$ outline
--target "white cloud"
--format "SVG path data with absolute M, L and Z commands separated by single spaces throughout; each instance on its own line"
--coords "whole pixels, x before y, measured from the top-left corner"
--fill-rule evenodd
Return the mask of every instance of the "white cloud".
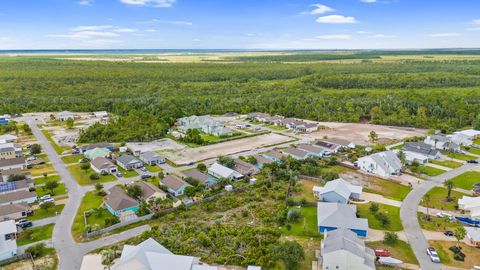
M 78 4 L 86 6 L 91 6 L 93 4 L 94 0 L 80 0 L 78 3 Z
M 128 5 L 139 6 L 152 6 L 162 8 L 167 8 L 172 6 L 176 1 L 177 0 L 120 0 L 120 2 L 121 2 Z
M 366 31 L 360 30 L 355 33 L 363 35 L 366 34 L 367 34 L 371 33 Z
M 476 25 L 480 25 L 480 18 L 478 19 L 474 19 L 472 22 L 472 24 Z
M 361 2 L 366 3 L 375 3 L 378 1 L 376 0 L 360 0 Z
M 347 40 L 351 39 L 351 35 L 345 34 L 333 34 L 331 35 L 324 35 L 316 36 L 317 39 L 332 40 Z
M 339 15 L 330 15 L 326 16 L 323 16 L 316 19 L 318 20 L 315 20 L 319 23 L 330 24 L 348 24 L 357 23 L 356 19 L 354 17 Z
M 146 32 L 155 32 L 158 30 L 154 29 L 147 29 Z
M 191 26 L 193 25 L 193 23 L 188 21 L 169 21 L 171 22 L 167 22 L 175 25 Z
M 191 40 L 194 42 L 199 42 L 202 40 L 200 39 L 196 38 Z
M 108 29 L 110 29 L 114 27 L 111 25 L 91 25 L 89 26 L 79 26 L 72 29 L 72 31 L 98 31 Z
M 119 29 L 114 29 L 113 32 L 120 33 L 133 33 L 138 31 L 138 29 L 128 28 L 117 28 Z
M 247 33 L 246 35 L 250 37 L 253 37 L 257 35 L 254 33 Z
M 430 37 L 440 37 L 438 38 L 445 37 L 453 37 L 460 36 L 460 34 L 458 33 L 436 33 L 428 35 Z
M 384 39 L 393 38 L 397 37 L 394 35 L 378 34 L 373 35 L 369 36 L 369 38 L 382 38 Z
M 315 8 L 314 9 L 310 11 L 306 12 L 303 13 L 306 14 L 314 14 L 312 15 L 324 14 L 326 13 L 335 11 L 336 10 L 332 8 L 322 4 L 314 4 L 310 6 Z
M 192 22 L 188 21 L 176 20 L 178 21 L 166 21 L 155 19 L 150 19 L 152 20 L 142 21 L 135 22 L 138 24 L 151 24 L 160 23 L 177 25 L 184 26 L 192 26 L 193 24 Z

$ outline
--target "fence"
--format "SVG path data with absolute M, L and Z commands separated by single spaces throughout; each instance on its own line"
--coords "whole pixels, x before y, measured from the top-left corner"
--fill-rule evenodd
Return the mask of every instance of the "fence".
M 93 231 L 89 232 L 87 231 L 86 230 L 85 235 L 87 238 L 96 236 L 125 226 L 138 222 L 147 220 L 152 218 L 153 214 L 152 212 L 151 214 L 150 214 L 140 217 L 124 222 L 118 223 L 108 227 Z
M 346 163 L 339 161 L 335 162 L 337 163 L 337 165 L 343 166 L 351 169 L 358 170 L 359 170 L 359 168 L 351 164 Z
M 302 179 L 311 181 L 316 182 L 323 183 L 327 182 L 323 179 L 321 178 L 314 177 L 303 175 L 299 175 L 299 178 Z
M 25 253 L 23 254 L 14 256 L 8 259 L 2 260 L 0 262 L 0 266 L 5 265 L 22 260 L 26 259 L 31 260 L 33 267 L 33 269 L 35 269 L 35 265 L 33 259 L 31 255 L 31 253 Z

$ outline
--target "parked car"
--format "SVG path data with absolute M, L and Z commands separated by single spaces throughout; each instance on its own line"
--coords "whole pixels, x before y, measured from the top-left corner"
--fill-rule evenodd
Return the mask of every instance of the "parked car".
M 390 257 L 391 255 L 391 254 L 388 249 L 377 248 L 379 249 L 374 249 L 375 256 L 380 257 Z
M 51 195 L 49 194 L 47 194 L 39 198 L 40 202 L 41 201 L 52 199 Z
M 480 163 L 476 160 L 468 160 L 467 163 L 476 164 Z
M 30 149 L 31 148 L 31 144 L 27 144 L 26 147 L 28 149 Z
M 140 170 L 143 172 L 147 172 L 147 169 L 145 167 L 141 167 Z
M 117 171 L 116 176 L 120 178 L 123 177 L 123 174 L 119 172 L 118 173 Z
M 52 198 L 48 199 L 47 199 L 40 201 L 39 205 L 43 205 L 43 204 L 48 202 L 55 203 L 55 200 Z
M 145 179 L 150 178 L 153 176 L 149 174 L 142 174 L 141 177 L 141 179 Z
M 24 228 L 28 228 L 33 226 L 33 223 L 31 221 L 24 219 L 20 219 L 17 223 L 16 221 L 16 226 L 22 228 L 22 229 Z
M 447 230 L 447 231 L 444 232 L 444 235 L 449 237 L 453 237 L 454 236 L 454 232 L 452 231 Z
M 75 149 L 72 149 L 72 154 L 79 154 L 80 152 L 81 151 L 77 148 L 73 148 Z
M 448 217 L 449 219 L 453 219 L 453 216 L 451 214 L 443 212 L 439 212 L 441 213 L 437 213 L 436 216 L 440 218 Z
M 437 252 L 436 252 L 435 248 L 431 247 L 428 247 L 427 249 L 427 253 L 429 256 L 432 262 L 436 263 L 440 263 L 440 259 Z

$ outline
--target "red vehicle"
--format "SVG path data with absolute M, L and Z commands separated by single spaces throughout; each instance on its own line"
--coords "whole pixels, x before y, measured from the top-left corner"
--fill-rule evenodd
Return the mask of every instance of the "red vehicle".
M 391 255 L 392 254 L 388 251 L 390 250 L 384 249 L 374 249 L 375 256 L 380 257 L 390 257 Z

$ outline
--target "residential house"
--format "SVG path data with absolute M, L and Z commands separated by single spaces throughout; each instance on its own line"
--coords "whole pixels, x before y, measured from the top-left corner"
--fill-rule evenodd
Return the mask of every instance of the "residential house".
M 17 237 L 17 228 L 14 220 L 9 220 L 7 221 L 0 222 L 0 261 L 3 260 L 9 259 L 17 255 L 17 245 L 16 241 Z
M 18 137 L 14 135 L 8 134 L 4 134 L 6 135 L 0 135 L 0 143 L 16 143 L 18 141 Z
M 15 157 L 19 157 L 23 156 L 23 149 L 21 144 L 17 143 L 1 143 L 0 145 L 0 149 L 3 148 L 13 148 L 15 153 Z
M 152 151 L 148 151 L 143 153 L 139 155 L 140 160 L 147 164 L 151 166 L 158 164 L 162 164 L 165 163 L 165 158 Z
M 114 186 L 107 191 L 107 197 L 105 202 L 105 206 L 108 211 L 113 215 L 117 216 L 121 216 L 123 213 L 130 212 L 136 213 L 139 209 L 140 204 L 134 199 L 129 196 L 122 188 L 117 186 Z
M 322 148 L 314 145 L 308 144 L 299 144 L 295 146 L 298 149 L 306 152 L 311 156 L 318 157 L 322 157 L 326 155 L 328 153 Z
M 75 119 L 76 115 L 74 113 L 67 111 L 63 111 L 59 113 L 58 113 L 56 117 L 56 119 L 61 121 L 65 121 L 69 119 Z
M 159 188 L 148 182 L 143 181 L 139 181 L 135 183 L 135 184 L 139 186 L 142 192 L 142 197 L 147 201 L 152 200 L 159 199 L 163 200 L 167 198 L 167 194 L 162 190 Z
M 319 123 L 310 122 L 306 122 L 302 120 L 298 120 L 293 118 L 286 118 L 279 121 L 278 120 L 278 125 L 284 126 L 289 129 L 298 132 L 310 133 L 318 130 L 319 125 L 317 124 Z
M 133 269 L 152 270 L 217 270 L 217 267 L 211 266 L 201 263 L 199 258 L 195 257 L 174 254 L 151 238 L 150 238 L 135 246 L 131 245 L 124 245 L 123 248 L 120 259 L 113 265 L 112 270 L 129 270 Z
M 22 191 L 29 191 L 30 188 L 33 187 L 31 183 L 32 182 L 30 182 L 26 180 L 18 180 L 20 181 L 6 182 L 0 182 L 0 194 L 11 193 L 11 192 Z
M 133 156 L 128 154 L 127 154 L 120 156 L 117 160 L 117 165 L 121 167 L 126 170 L 130 170 L 142 167 L 143 165 L 143 163 L 139 160 Z
M 266 122 L 266 121 L 270 116 L 270 115 L 265 113 L 261 113 L 257 112 L 258 113 L 252 113 L 248 114 L 247 118 L 250 119 L 261 122 Z
M 236 171 L 222 165 L 218 163 L 215 163 L 209 167 L 208 170 L 208 174 L 209 174 L 218 179 L 223 178 L 229 179 L 235 181 L 237 181 L 243 179 L 244 175 Z
M 301 160 L 305 159 L 310 156 L 309 153 L 291 146 L 287 148 L 281 150 L 283 154 L 295 158 L 293 159 Z
M 0 160 L 13 159 L 17 157 L 17 155 L 14 147 L 5 145 L 6 144 L 1 144 L 0 147 Z
M 476 136 L 474 136 L 475 132 L 470 132 L 458 131 L 460 132 L 455 132 L 451 135 L 448 135 L 451 141 L 459 145 L 464 146 L 469 146 L 473 145 L 473 141 Z
M 96 111 L 98 112 L 93 112 L 92 115 L 93 117 L 98 118 L 104 118 L 108 117 L 108 112 L 106 111 Z
M 200 171 L 196 169 L 191 170 L 185 171 L 183 173 L 184 176 L 182 177 L 186 178 L 190 178 L 194 179 L 207 186 L 208 187 L 209 187 L 217 183 L 217 180 L 213 177 Z
M 273 161 L 269 159 L 268 159 L 261 155 L 255 154 L 253 156 L 257 162 L 256 167 L 260 169 L 262 169 L 264 165 L 265 164 L 269 164 L 273 163 Z
M 89 150 L 92 150 L 96 148 L 102 148 L 106 149 L 110 151 L 114 151 L 114 145 L 107 142 L 98 142 L 100 143 L 95 143 L 85 146 L 81 147 L 81 152 L 83 153 Z
M 21 203 L 17 204 L 12 204 L 4 205 L 0 206 L 0 221 L 9 220 L 16 220 L 27 217 L 33 211 L 31 207 L 28 204 L 24 203 Z
M 332 270 L 339 269 L 346 270 L 350 269 L 361 270 L 376 270 L 375 261 L 376 257 L 374 251 L 366 246 L 364 240 L 359 238 L 355 233 L 347 229 L 339 229 L 325 233 L 324 238 L 321 243 L 320 256 L 317 264 L 321 266 L 323 270 Z
M 18 169 L 23 170 L 27 168 L 27 163 L 25 157 L 17 157 L 19 158 L 14 158 L 10 159 L 0 160 L 0 171 L 14 169 Z
M 339 150 L 343 148 L 343 146 L 325 141 L 321 140 L 318 140 L 313 144 L 317 147 L 322 149 L 325 156 L 333 153 L 337 153 Z
M 480 248 L 480 228 L 476 227 L 464 227 L 466 231 L 466 237 L 470 243 L 472 245 L 478 248 Z
M 96 148 L 85 151 L 84 154 L 85 158 L 90 159 L 88 160 L 93 160 L 98 157 L 106 157 L 110 155 L 112 151 L 106 148 L 100 148 L 96 147 Z
M 27 172 L 23 172 L 22 169 L 18 168 L 13 168 L 15 169 L 11 169 L 1 170 L 0 173 L 0 182 L 7 182 L 12 175 L 24 175 L 25 177 L 25 179 L 31 179 L 31 174 Z
M 470 129 L 466 130 L 465 130 L 454 132 L 454 134 L 460 134 L 464 135 L 470 139 L 471 140 L 479 139 L 480 137 L 480 130 Z
M 459 152 L 461 151 L 461 147 L 457 144 L 452 142 L 450 138 L 444 135 L 430 135 L 425 138 L 424 143 L 432 146 L 437 149 L 448 151 L 446 150 L 451 150 L 455 152 Z
M 350 149 L 354 149 L 356 146 L 357 145 L 353 142 L 348 140 L 337 138 L 329 138 L 324 140 L 325 141 L 334 144 L 341 147 L 341 148 Z
M 216 136 L 229 136 L 233 134 L 233 130 L 229 128 L 226 128 L 222 122 L 214 120 L 213 118 L 207 115 L 202 116 L 198 116 L 194 115 L 195 116 L 186 117 L 178 119 L 177 124 L 179 132 L 185 133 L 191 129 L 196 129 L 201 131 L 207 134 L 210 134 Z
M 273 150 L 266 152 L 260 155 L 274 162 L 281 162 L 283 157 L 282 153 L 276 150 Z
M 239 159 L 234 159 L 235 166 L 234 164 L 233 170 L 240 173 L 240 174 L 245 175 L 251 176 L 260 173 L 260 171 L 255 165 L 244 161 Z
M 178 177 L 174 175 L 168 175 L 159 181 L 159 184 L 167 187 L 168 192 L 175 196 L 180 196 L 184 194 L 185 187 L 190 186 L 190 185 Z
M 434 147 L 429 144 L 422 142 L 406 142 L 402 150 L 405 154 L 406 160 L 410 164 L 415 161 L 421 164 L 426 164 L 430 160 L 435 160 L 441 158 L 441 153 Z
M 341 228 L 345 228 L 350 230 L 357 234 L 360 237 L 366 237 L 368 230 L 368 220 L 361 218 L 357 218 L 356 214 L 357 210 L 355 205 L 339 203 L 335 203 L 319 202 L 317 205 L 317 223 L 319 231 L 322 234 L 328 231 L 335 230 Z
M 458 206 L 460 210 L 464 211 L 466 215 L 473 219 L 479 219 L 480 221 L 480 197 L 476 197 L 464 196 L 462 198 L 458 200 Z
M 315 186 L 313 190 L 314 192 L 314 197 L 318 200 L 325 202 L 347 203 L 351 199 L 359 199 L 362 192 L 362 186 L 353 185 L 343 179 L 340 178 L 335 180 L 327 182 L 324 187 L 319 187 Z
M 367 156 L 359 158 L 357 162 L 355 163 L 357 167 L 364 171 L 371 173 L 376 174 L 382 177 L 387 178 L 391 177 L 393 175 L 399 175 L 403 169 L 403 165 L 400 160 L 397 156 L 393 151 L 386 151 L 377 153 Z
M 116 173 L 118 169 L 116 165 L 110 160 L 104 157 L 97 157 L 91 161 L 91 166 L 94 171 L 100 174 L 107 174 Z
M 37 196 L 35 192 L 31 192 L 27 190 L 20 190 L 16 191 L 2 194 L 0 194 L 0 206 L 5 205 L 19 203 L 23 203 L 32 204 L 36 202 L 37 200 Z

